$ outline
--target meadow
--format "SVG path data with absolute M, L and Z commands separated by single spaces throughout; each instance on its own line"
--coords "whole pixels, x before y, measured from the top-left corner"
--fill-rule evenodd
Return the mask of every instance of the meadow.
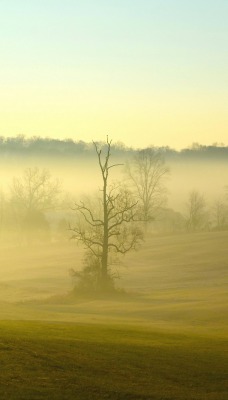
M 74 243 L 67 242 L 1 249 L 0 262 L 1 267 L 0 276 L 0 354 L 1 360 L 0 399 L 122 399 L 183 400 L 194 399 L 224 400 L 228 399 L 227 305 L 228 232 L 209 232 L 207 233 L 183 234 L 157 236 L 149 235 L 138 252 L 127 255 L 117 267 L 120 278 L 117 283 L 121 289 L 118 295 L 103 298 L 72 296 L 73 281 L 69 274 L 69 268 L 80 268 L 83 250 Z

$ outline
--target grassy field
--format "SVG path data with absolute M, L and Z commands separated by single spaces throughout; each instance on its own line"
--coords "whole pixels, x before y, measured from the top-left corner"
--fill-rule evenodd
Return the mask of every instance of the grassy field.
M 174 333 L 170 331 L 154 330 L 123 325 L 102 325 L 59 323 L 29 322 L 1 322 L 0 344 L 1 366 L 1 399 L 78 399 L 83 400 L 94 399 L 132 399 L 181 400 L 190 399 L 227 400 L 228 386 L 226 370 L 227 364 L 225 341 L 221 339 L 190 334 Z
M 0 386 L 0 399 L 118 399 L 185 400 L 226 400 L 228 396 L 228 353 L 227 273 L 228 267 L 228 232 L 212 232 L 203 234 L 148 237 L 140 251 L 124 258 L 120 271 L 122 278 L 119 284 L 126 289 L 127 293 L 114 298 L 73 298 L 66 294 L 73 288 L 68 272 L 69 268 L 80 268 L 82 250 L 70 243 L 36 246 L 24 249 L 2 249 L 0 257 L 0 316 L 0 357 L 1 363 Z

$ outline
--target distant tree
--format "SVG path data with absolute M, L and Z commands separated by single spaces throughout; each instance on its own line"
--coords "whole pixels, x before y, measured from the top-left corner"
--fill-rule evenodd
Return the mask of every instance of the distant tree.
M 215 227 L 220 230 L 221 230 L 228 226 L 228 207 L 224 200 L 223 199 L 219 199 L 215 201 L 213 209 L 213 213 L 215 222 Z
M 41 170 L 37 167 L 33 168 L 27 168 L 21 178 L 14 178 L 13 183 L 11 189 L 11 200 L 16 206 L 29 212 L 38 211 L 42 212 L 52 208 L 56 206 L 57 198 L 60 192 L 60 185 L 58 180 L 53 180 L 51 176 L 49 171 L 45 169 Z
M 109 185 L 109 178 L 110 170 L 120 164 L 110 164 L 111 150 L 111 140 L 107 139 L 105 153 L 103 157 L 103 148 L 100 149 L 95 142 L 94 145 L 98 160 L 99 167 L 102 179 L 102 195 L 98 202 L 99 206 L 95 207 L 90 204 L 85 204 L 83 201 L 76 205 L 75 209 L 81 217 L 76 227 L 70 228 L 73 233 L 72 237 L 83 244 L 87 250 L 85 268 L 79 273 L 74 274 L 84 282 L 86 277 L 92 281 L 98 290 L 106 290 L 113 286 L 113 277 L 110 268 L 110 254 L 125 254 L 131 250 L 136 248 L 142 238 L 142 233 L 133 223 L 136 212 L 137 202 L 135 202 L 129 192 L 120 186 L 115 184 Z
M 173 209 L 164 207 L 160 210 L 159 215 L 154 222 L 153 227 L 153 232 L 162 233 L 173 233 L 180 232 L 185 230 L 185 220 L 183 216 L 180 212 L 174 211 Z
M 128 163 L 126 169 L 126 173 L 130 180 L 131 187 L 133 191 L 134 195 L 138 202 L 139 214 L 139 218 L 146 223 L 154 219 L 165 202 L 167 193 L 165 186 L 165 179 L 169 172 L 169 168 L 166 166 L 163 154 L 160 151 L 153 148 L 147 148 L 149 149 L 140 150 L 133 158 L 132 162 Z
M 4 193 L 1 189 L 0 191 L 0 238 L 2 238 L 2 237 L 4 226 L 5 211 L 6 207 L 6 201 Z
M 10 243 L 15 240 L 15 236 L 17 236 L 17 224 L 15 220 L 14 215 L 12 208 L 11 203 L 8 197 L 3 190 L 0 190 L 0 239 L 1 243 Z
M 205 228 L 208 221 L 206 209 L 206 202 L 203 195 L 198 192 L 199 191 L 194 190 L 189 193 L 189 196 L 188 201 L 186 205 L 187 210 L 186 215 L 186 222 L 187 230 L 190 231 L 194 231 L 201 230 Z
M 227 204 L 228 202 L 228 185 L 226 185 L 225 188 L 225 198 Z
M 56 208 L 58 198 L 60 191 L 60 185 L 58 181 L 53 179 L 52 178 L 49 171 L 45 169 L 40 170 L 40 169 L 36 167 L 34 168 L 27 168 L 24 172 L 23 176 L 19 178 L 15 177 L 11 188 L 11 202 L 15 217 L 19 225 L 26 231 L 34 230 L 37 231 L 39 230 L 44 231 L 48 229 L 48 224 L 44 214 L 45 211 Z

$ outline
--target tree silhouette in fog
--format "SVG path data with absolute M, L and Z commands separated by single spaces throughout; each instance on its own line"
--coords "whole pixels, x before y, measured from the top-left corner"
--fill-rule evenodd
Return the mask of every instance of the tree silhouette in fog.
M 195 190 L 194 190 L 189 193 L 189 197 L 186 206 L 187 210 L 186 215 L 186 222 L 187 230 L 190 231 L 196 231 L 200 230 L 205 229 L 206 226 L 208 222 L 206 208 L 206 202 L 204 197 L 202 194 Z
M 25 169 L 23 176 L 19 177 L 14 177 L 12 186 L 11 187 L 11 203 L 18 223 L 22 225 L 24 229 L 28 230 L 35 229 L 47 229 L 48 224 L 45 217 L 44 212 L 51 209 L 55 208 L 57 203 L 57 199 L 60 192 L 60 184 L 57 180 L 52 179 L 50 172 L 45 169 L 41 170 L 37 167 Z
M 114 282 L 112 272 L 110 268 L 110 254 L 125 254 L 131 250 L 136 249 L 142 237 L 142 233 L 134 222 L 137 211 L 137 202 L 134 201 L 129 191 L 120 185 L 114 184 L 109 184 L 110 169 L 118 166 L 120 164 L 110 164 L 111 152 L 111 140 L 107 139 L 105 154 L 103 155 L 104 149 L 99 147 L 95 142 L 94 144 L 102 180 L 102 195 L 99 200 L 98 206 L 94 209 L 89 205 L 82 202 L 76 205 L 75 209 L 82 218 L 76 227 L 70 229 L 74 232 L 72 237 L 83 244 L 87 248 L 86 263 L 84 270 L 80 273 L 75 275 L 80 278 L 85 277 L 85 272 L 90 278 L 93 274 L 93 282 L 98 289 L 106 290 L 112 288 Z
M 138 151 L 134 156 L 132 162 L 127 164 L 126 171 L 129 178 L 132 189 L 135 196 L 138 201 L 139 211 L 139 218 L 146 223 L 154 219 L 157 214 L 159 209 L 164 205 L 166 198 L 165 179 L 170 169 L 167 167 L 162 153 L 154 148 L 149 148 L 147 149 Z

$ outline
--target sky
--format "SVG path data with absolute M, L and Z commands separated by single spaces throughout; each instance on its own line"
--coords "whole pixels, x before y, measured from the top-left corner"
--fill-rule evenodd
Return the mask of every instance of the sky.
M 23 134 L 27 137 L 36 136 L 90 141 L 95 140 L 104 140 L 107 134 L 116 142 L 121 142 L 134 147 L 143 147 L 151 145 L 183 148 L 195 142 L 208 145 L 216 142 L 228 144 L 228 0 L 222 0 L 82 0 L 0 0 L 0 136 L 13 136 Z

